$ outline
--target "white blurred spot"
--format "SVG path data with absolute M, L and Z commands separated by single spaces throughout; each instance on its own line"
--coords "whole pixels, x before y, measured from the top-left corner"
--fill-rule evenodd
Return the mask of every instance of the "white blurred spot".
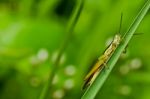
M 58 75 L 55 75 L 53 80 L 52 83 L 52 84 L 56 84 L 57 83 L 59 79 L 58 80 Z
M 41 61 L 46 61 L 48 59 L 49 55 L 48 51 L 45 49 L 43 48 L 39 50 L 37 56 L 37 58 Z
M 34 66 L 39 64 L 39 61 L 36 56 L 34 56 L 34 55 L 29 58 L 30 63 Z
M 8 44 L 12 42 L 17 35 L 21 30 L 23 28 L 23 24 L 21 23 L 13 23 L 7 28 L 5 28 L 7 29 L 1 32 L 3 32 L 2 39 L 1 39 L 4 44 Z
M 69 76 L 72 76 L 76 73 L 76 69 L 74 65 L 70 65 L 66 67 L 65 70 L 65 74 Z
M 131 87 L 130 87 L 127 85 L 123 85 L 122 87 L 121 85 L 119 92 L 120 90 L 120 94 L 128 96 L 126 95 L 129 95 L 131 92 Z
M 73 79 L 70 79 L 66 80 L 64 84 L 64 88 L 70 90 L 68 89 L 72 89 L 74 87 L 74 83 Z
M 52 62 L 54 63 L 58 57 L 58 51 L 57 51 L 53 53 L 51 59 Z M 62 54 L 61 58 L 60 56 L 59 64 L 64 64 L 64 63 L 66 59 L 66 55 L 64 54 Z
M 30 82 L 31 86 L 36 87 L 37 87 L 41 84 L 41 80 L 40 79 L 36 77 L 32 77 L 30 80 Z
M 141 59 L 137 58 L 136 58 L 132 60 L 130 64 L 130 68 L 133 69 L 138 69 L 142 66 L 142 62 Z
M 56 90 L 53 94 L 53 98 L 56 99 L 62 99 L 64 96 L 64 90 L 60 89 L 58 90 Z
M 113 37 L 109 37 L 106 41 L 105 46 L 106 44 L 106 47 L 110 45 L 113 40 Z
M 119 70 L 122 75 L 125 75 L 130 72 L 128 71 L 130 70 L 128 65 L 125 65 L 121 66 Z

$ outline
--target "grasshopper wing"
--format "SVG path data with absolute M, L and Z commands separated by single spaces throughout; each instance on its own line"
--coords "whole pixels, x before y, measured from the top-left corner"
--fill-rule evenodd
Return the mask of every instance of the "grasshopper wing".
M 84 89 L 90 85 L 95 79 L 104 66 L 103 65 L 102 61 L 98 61 L 92 69 L 87 75 L 84 80 L 83 88 L 81 89 Z

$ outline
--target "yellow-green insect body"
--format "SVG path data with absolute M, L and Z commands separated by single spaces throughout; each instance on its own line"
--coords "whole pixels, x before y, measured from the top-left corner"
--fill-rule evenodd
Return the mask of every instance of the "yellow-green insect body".
M 121 42 L 123 38 L 120 37 L 122 36 L 118 34 L 117 33 L 114 37 L 113 41 L 111 43 L 106 49 L 102 55 L 102 56 L 99 57 L 97 62 L 95 64 L 91 70 L 87 75 L 84 80 L 84 82 L 83 89 L 90 85 L 91 85 L 91 84 L 95 79 L 99 73 L 100 73 L 103 68 L 107 66 L 107 62 L 108 62 L 112 55 L 115 51 L 118 46 Z M 118 33 L 120 33 L 121 32 L 122 22 L 123 13 L 121 13 L 121 16 L 119 29 Z
M 95 64 L 91 70 L 87 75 L 84 80 L 85 81 L 83 87 L 83 89 L 90 85 L 95 79 L 100 72 L 106 65 L 106 64 L 116 49 L 119 44 L 120 44 L 121 40 L 121 36 L 117 34 L 116 34 L 112 42 L 111 43 L 104 52 L 102 56 L 99 57 L 97 62 Z

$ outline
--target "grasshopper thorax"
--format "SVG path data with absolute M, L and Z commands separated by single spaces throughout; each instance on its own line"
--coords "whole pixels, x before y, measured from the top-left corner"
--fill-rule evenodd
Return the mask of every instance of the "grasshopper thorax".
M 112 43 L 116 45 L 119 45 L 121 40 L 121 36 L 118 34 L 116 34 Z

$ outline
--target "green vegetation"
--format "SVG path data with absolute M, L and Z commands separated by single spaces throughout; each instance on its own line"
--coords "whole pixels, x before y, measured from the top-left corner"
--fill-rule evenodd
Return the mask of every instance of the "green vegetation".
M 131 25 L 129 29 L 124 35 L 122 38 L 122 42 L 121 43 L 118 47 L 114 53 L 111 57 L 110 60 L 107 65 L 109 68 L 109 69 L 105 71 L 104 70 L 102 74 L 101 72 L 95 81 L 88 89 L 83 96 L 82 99 L 94 99 L 94 98 L 98 92 L 99 90 L 102 86 L 106 79 L 110 73 L 112 69 L 121 55 L 128 44 L 128 43 L 132 37 L 138 27 L 146 14 L 148 11 L 150 7 L 150 0 L 148 1 L 147 2 L 141 10 L 138 15 L 134 20 L 134 21 Z
M 81 0 L 0 0 L 0 99 L 42 99 L 46 98 L 57 99 L 80 99 L 85 92 L 81 90 L 83 83 L 83 79 L 95 61 L 104 51 L 113 36 L 117 33 L 120 19 L 120 13 L 123 12 L 123 21 L 121 33 L 125 33 L 135 18 L 146 1 L 140 0 L 84 0 L 84 6 L 80 14 L 78 16 L 77 14 L 80 8 Z M 143 33 L 142 35 L 134 36 L 128 45 L 126 54 L 122 54 L 119 59 L 120 54 L 131 37 L 135 30 L 128 30 L 131 34 L 120 46 L 109 62 L 110 69 L 106 70 L 106 72 L 102 72 L 91 87 L 94 85 L 98 88 L 91 92 L 92 96 L 96 95 L 95 99 L 149 99 L 150 85 L 150 64 L 149 60 L 150 54 L 150 48 L 149 44 L 150 30 L 149 26 L 150 18 L 150 12 L 144 13 L 142 17 L 137 20 L 130 28 L 134 25 L 137 33 Z M 99 81 L 103 74 L 104 73 L 107 79 Z M 138 25 L 142 18 L 143 18 L 142 22 Z M 43 88 L 46 88 L 44 93 Z M 138 29 L 136 26 L 139 25 Z M 101 86 L 101 90 L 99 90 Z

